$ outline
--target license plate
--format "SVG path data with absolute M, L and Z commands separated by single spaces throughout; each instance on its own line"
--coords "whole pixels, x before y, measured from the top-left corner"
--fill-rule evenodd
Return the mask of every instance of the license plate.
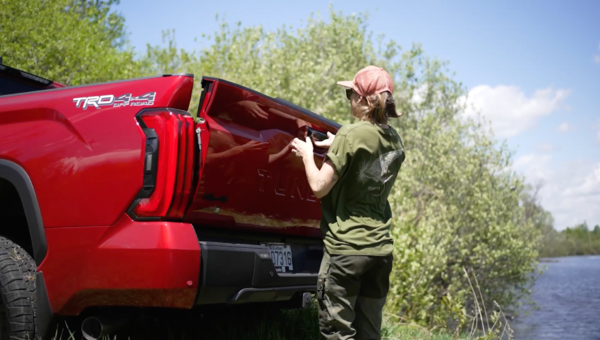
M 273 263 L 277 272 L 293 271 L 292 253 L 290 245 L 276 244 L 267 244 Z

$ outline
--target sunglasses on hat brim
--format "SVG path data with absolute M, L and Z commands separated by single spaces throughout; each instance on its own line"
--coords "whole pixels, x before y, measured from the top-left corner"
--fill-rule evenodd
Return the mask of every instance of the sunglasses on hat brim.
M 350 100 L 353 92 L 354 92 L 352 88 L 348 88 L 344 91 L 346 91 L 346 96 L 348 100 Z

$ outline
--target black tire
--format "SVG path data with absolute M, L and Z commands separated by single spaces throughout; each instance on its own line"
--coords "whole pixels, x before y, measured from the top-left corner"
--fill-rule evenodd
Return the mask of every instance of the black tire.
M 35 332 L 35 281 L 36 265 L 31 256 L 20 247 L 11 241 L 3 237 L 0 237 L 0 340 L 33 340 Z

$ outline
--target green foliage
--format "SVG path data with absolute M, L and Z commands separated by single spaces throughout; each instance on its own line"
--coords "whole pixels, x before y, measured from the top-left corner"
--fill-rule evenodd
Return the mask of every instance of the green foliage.
M 446 93 L 451 95 L 436 95 L 422 103 L 416 112 L 405 120 L 404 134 L 407 147 L 407 163 L 399 178 L 394 196 L 397 220 L 393 233 L 397 243 L 395 255 L 398 264 L 393 273 L 395 286 L 390 295 L 388 306 L 405 314 L 407 318 L 430 324 L 438 324 L 453 320 L 461 324 L 466 320 L 455 310 L 447 308 L 439 302 L 448 295 L 467 311 L 472 304 L 463 274 L 463 268 L 476 277 L 482 287 L 483 299 L 490 309 L 493 300 L 510 309 L 522 298 L 527 296 L 533 282 L 531 274 L 536 270 L 537 247 L 539 233 L 520 205 L 520 194 L 524 189 L 522 180 L 509 171 L 511 156 L 504 145 L 498 148 L 494 147 L 492 137 L 479 123 L 459 118 L 459 108 L 444 104 L 456 102 L 458 94 L 446 87 L 446 82 L 434 81 L 438 93 Z
M 596 225 L 593 229 L 589 230 L 586 221 L 571 228 L 570 227 L 560 232 L 555 231 L 554 229 L 550 230 L 544 235 L 543 244 L 540 255 L 544 257 L 553 257 L 579 255 L 596 255 L 600 254 L 600 226 Z
M 28 0 L 0 0 L 0 53 L 4 64 L 25 70 L 31 73 L 69 85 L 75 85 L 136 77 L 144 72 L 142 62 L 134 61 L 132 50 L 123 50 L 126 40 L 122 17 L 111 11 L 111 6 L 118 2 L 114 0 L 103 1 L 85 0 L 56 0 L 50 1 Z
M 147 73 L 156 75 L 176 73 L 184 73 L 189 72 L 190 65 L 197 62 L 197 59 L 193 53 L 189 53 L 182 49 L 178 49 L 175 39 L 175 30 L 163 32 L 163 42 L 167 46 L 153 46 L 148 43 L 146 54 L 143 62 Z M 199 81 L 195 83 L 198 85 Z

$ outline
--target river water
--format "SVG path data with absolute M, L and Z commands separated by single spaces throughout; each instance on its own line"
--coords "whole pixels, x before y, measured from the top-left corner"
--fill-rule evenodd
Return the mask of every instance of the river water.
M 546 271 L 539 277 L 534 287 L 532 297 L 541 309 L 532 311 L 530 315 L 517 318 L 512 323 L 516 340 L 551 340 L 558 339 L 565 340 L 569 339 L 580 340 L 600 340 L 600 256 L 576 256 L 550 259 L 558 262 L 546 262 L 539 265 L 548 267 Z

